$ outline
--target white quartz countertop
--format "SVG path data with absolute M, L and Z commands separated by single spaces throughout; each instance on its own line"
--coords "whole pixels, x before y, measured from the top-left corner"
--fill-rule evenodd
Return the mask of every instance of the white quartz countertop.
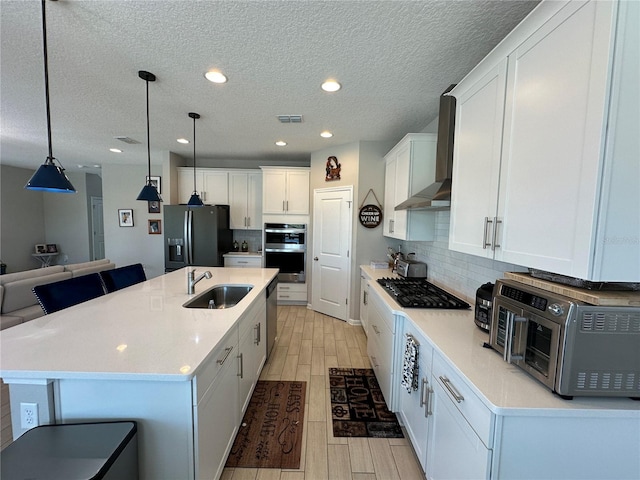
M 487 407 L 497 415 L 584 415 L 591 411 L 595 415 L 603 410 L 607 410 L 607 416 L 620 415 L 640 419 L 640 402 L 624 398 L 610 398 L 576 397 L 572 400 L 565 400 L 552 392 L 520 368 L 505 362 L 500 354 L 489 348 L 484 348 L 483 344 L 489 341 L 489 334 L 477 327 L 474 322 L 474 308 L 467 310 L 423 309 L 403 309 L 375 280 L 380 278 L 394 276 L 389 269 L 373 269 L 368 266 L 362 266 L 361 271 L 372 280 L 370 286 L 383 300 L 395 314 L 403 316 L 413 323 L 432 343 L 437 351 L 450 361 L 458 371 L 469 381 L 469 385 Z M 444 288 L 456 296 L 458 294 L 450 288 Z
M 277 273 L 278 269 L 196 267 L 196 276 L 208 270 L 212 273 L 212 279 L 204 279 L 195 285 L 195 295 L 187 295 L 187 267 L 104 296 L 4 330 L 0 334 L 0 376 L 7 381 L 19 379 L 74 379 L 78 378 L 183 381 L 189 380 L 218 344 L 264 290 Z M 226 309 L 189 309 L 182 306 L 185 302 L 217 284 L 253 285 L 253 289 L 236 306 Z

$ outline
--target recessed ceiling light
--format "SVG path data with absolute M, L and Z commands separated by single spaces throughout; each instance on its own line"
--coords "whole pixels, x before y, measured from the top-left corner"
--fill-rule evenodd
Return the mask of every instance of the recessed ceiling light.
M 329 92 L 333 92 L 337 91 L 341 89 L 341 84 L 334 80 L 326 80 L 321 86 L 321 88 L 325 91 Z
M 280 140 L 275 142 L 275 145 L 280 146 L 286 146 L 287 144 L 287 142 Z
M 188 139 L 183 138 L 179 138 L 178 137 L 177 142 L 183 144 L 188 144 L 190 143 Z
M 110 148 L 109 150 L 114 153 L 122 153 L 122 150 L 117 148 Z
M 330 132 L 328 131 L 324 131 L 320 133 L 320 136 L 324 138 L 330 138 L 334 135 Z
M 225 75 L 220 72 L 216 70 L 213 70 L 206 73 L 205 72 L 205 77 L 211 82 L 219 84 L 226 83 L 228 79 Z

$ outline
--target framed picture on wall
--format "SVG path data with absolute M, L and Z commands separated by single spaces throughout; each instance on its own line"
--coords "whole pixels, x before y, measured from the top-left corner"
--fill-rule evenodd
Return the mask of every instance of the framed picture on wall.
M 151 234 L 161 234 L 161 220 L 159 219 L 151 219 L 149 220 L 148 221 L 148 233 Z
M 118 211 L 119 227 L 134 227 L 133 214 L 132 209 L 119 209 Z
M 159 176 L 147 176 L 146 179 L 147 179 L 147 183 L 151 183 L 157 190 L 158 194 L 161 194 L 161 177 Z
M 148 213 L 160 213 L 160 202 L 158 201 L 149 201 L 148 204 Z

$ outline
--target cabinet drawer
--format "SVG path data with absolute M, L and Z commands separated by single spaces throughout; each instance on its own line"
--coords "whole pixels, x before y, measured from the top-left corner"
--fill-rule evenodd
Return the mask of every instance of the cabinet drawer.
M 307 283 L 279 283 L 277 287 L 277 299 L 285 301 L 307 301 Z
M 196 376 L 193 382 L 193 395 L 194 405 L 197 405 L 211 387 L 214 380 L 229 362 L 234 362 L 237 354 L 238 340 L 238 330 L 234 327 L 229 332 L 220 342 L 204 365 L 196 372 Z
M 463 379 L 440 355 L 436 353 L 433 359 L 433 369 L 432 374 L 433 382 L 439 384 L 446 392 L 448 396 L 486 446 L 489 448 L 492 446 L 490 440 L 492 436 L 493 424 L 493 416 L 491 412 L 482 402 Z
M 393 359 L 392 355 L 393 349 L 394 335 L 386 324 L 376 312 L 371 321 L 367 345 L 368 355 L 384 397 L 390 411 L 393 407 L 392 387 L 393 383 Z
M 259 268 L 262 266 L 262 257 L 258 256 L 240 256 L 236 257 L 233 256 L 229 257 L 224 257 L 224 267 L 234 267 Z

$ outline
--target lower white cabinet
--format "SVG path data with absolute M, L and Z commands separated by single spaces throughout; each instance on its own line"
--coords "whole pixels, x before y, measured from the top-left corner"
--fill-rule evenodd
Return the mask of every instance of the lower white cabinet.
M 402 369 L 397 381 L 399 386 L 398 401 L 398 414 L 406 430 L 417 457 L 424 472 L 426 468 L 428 431 L 433 417 L 432 412 L 432 402 L 433 388 L 431 382 L 431 376 L 433 348 L 413 325 L 410 321 L 405 319 L 404 323 L 402 340 L 406 342 L 408 334 L 412 336 L 418 344 L 418 390 L 407 391 L 402 385 Z M 400 368 L 404 362 L 404 350 L 400 348 Z
M 239 350 L 238 354 L 239 366 L 238 374 L 239 378 L 239 403 L 241 406 L 241 415 L 245 412 L 263 366 L 266 360 L 266 333 L 265 329 L 266 315 L 266 302 L 260 302 L 255 304 L 242 321 L 239 327 Z
M 462 414 L 440 380 L 433 376 L 434 380 L 432 404 L 433 415 L 429 429 L 426 468 L 426 475 L 429 480 L 440 480 L 444 479 L 459 480 L 469 479 L 474 480 L 489 478 L 492 451 L 486 447 Z
M 262 264 L 262 255 L 243 255 L 225 254 L 224 257 L 224 267 L 249 268 L 261 268 Z
M 289 303 L 307 303 L 308 298 L 307 283 L 279 283 L 277 287 L 277 299 L 278 303 L 286 304 Z
M 367 353 L 371 364 L 389 410 L 395 411 L 394 393 L 395 389 L 394 382 L 394 341 L 395 317 L 392 311 L 385 306 L 385 304 L 377 294 L 372 292 L 369 298 L 368 312 L 369 334 L 367 340 Z
M 238 378 L 235 356 L 238 346 L 237 329 L 233 329 L 232 333 L 222 347 L 216 351 L 209 364 L 203 369 L 203 373 L 196 378 L 196 392 L 197 404 L 194 408 L 195 444 L 195 463 L 196 467 L 195 478 L 200 479 L 216 479 L 220 478 L 226 459 L 234 441 L 240 421 Z M 211 374 L 216 376 L 211 380 Z
M 362 327 L 366 335 L 368 336 L 368 306 L 369 284 L 369 280 L 363 275 L 361 275 L 360 286 L 360 319 Z

